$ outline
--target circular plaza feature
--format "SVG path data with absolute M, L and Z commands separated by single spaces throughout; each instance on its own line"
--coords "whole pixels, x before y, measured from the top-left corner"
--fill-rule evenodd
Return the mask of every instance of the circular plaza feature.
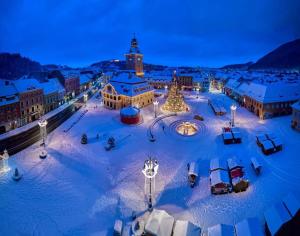
M 197 134 L 198 130 L 198 128 L 197 124 L 189 121 L 184 121 L 180 123 L 176 126 L 176 132 L 181 135 L 186 136 L 192 136 L 196 134 Z

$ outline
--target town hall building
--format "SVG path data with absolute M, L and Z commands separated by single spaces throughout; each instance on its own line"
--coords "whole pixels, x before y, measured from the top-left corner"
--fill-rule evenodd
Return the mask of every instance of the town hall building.
M 101 92 L 102 93 L 103 103 L 106 108 L 113 109 L 120 109 L 129 106 L 133 106 L 139 108 L 144 107 L 148 105 L 153 103 L 154 99 L 154 89 L 147 81 L 132 74 L 122 73 L 117 76 L 112 78 L 103 88 Z
M 129 70 L 135 71 L 136 76 L 142 77 L 144 76 L 143 67 L 143 55 L 140 51 L 139 47 L 138 46 L 138 42 L 135 36 L 134 36 L 131 41 L 131 45 L 128 53 L 126 55 L 125 53 L 126 61 L 126 69 Z

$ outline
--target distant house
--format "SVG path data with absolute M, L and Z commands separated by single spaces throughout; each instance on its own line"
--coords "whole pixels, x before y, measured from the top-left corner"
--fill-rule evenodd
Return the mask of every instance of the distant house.
M 194 75 L 192 74 L 188 74 L 178 73 L 176 76 L 176 80 L 178 85 L 180 89 L 187 90 L 192 90 L 193 88 L 193 79 Z
M 44 94 L 44 113 L 47 113 L 55 109 L 61 105 L 64 101 L 65 90 L 58 80 L 57 78 L 52 78 L 45 82 L 39 84 L 43 88 Z
M 8 131 L 18 127 L 19 126 L 20 110 L 20 106 L 19 101 L 18 92 L 12 82 L 4 80 L 0 80 L 0 130 L 0 134 Z
M 65 98 L 68 99 L 74 98 L 74 97 L 80 93 L 80 80 L 79 76 L 80 72 L 79 70 L 63 69 L 61 70 L 54 70 L 49 74 L 49 78 L 57 78 L 61 84 L 65 89 Z
M 44 103 L 43 90 L 40 85 L 39 81 L 33 78 L 22 77 L 22 78 L 14 81 L 14 84 L 19 94 L 20 106 L 20 126 L 21 126 L 36 120 L 40 118 L 44 113 L 44 109 L 43 104 Z
M 292 105 L 293 113 L 292 111 L 292 116 L 291 127 L 299 131 L 300 131 L 300 100 L 298 101 Z
M 134 106 L 139 108 L 144 107 L 152 103 L 154 98 L 154 89 L 150 86 L 148 82 L 143 79 L 131 74 L 127 74 L 123 73 L 111 79 L 108 84 L 105 85 L 101 91 L 103 102 L 105 107 L 111 109 L 120 109 L 127 106 Z
M 282 115 L 287 115 L 292 113 L 291 105 L 297 101 L 300 97 L 300 84 L 287 83 L 281 82 L 283 83 L 266 83 L 262 84 L 255 82 L 240 81 L 231 79 L 225 84 L 225 92 L 227 95 L 232 97 L 249 110 L 255 114 L 261 119 L 269 118 Z
M 79 76 L 80 86 L 80 93 L 81 93 L 87 90 L 91 87 L 92 83 L 93 74 L 85 73 L 84 74 L 80 74 Z

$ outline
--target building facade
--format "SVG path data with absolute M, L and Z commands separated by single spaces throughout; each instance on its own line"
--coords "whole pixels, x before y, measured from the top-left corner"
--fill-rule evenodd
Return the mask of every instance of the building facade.
M 146 81 L 141 78 L 128 74 L 121 74 L 116 77 L 112 78 L 109 83 L 105 85 L 101 91 L 104 106 L 109 109 L 120 109 L 124 107 L 130 106 L 134 106 L 140 108 L 148 105 L 153 103 L 154 95 L 154 91 L 150 84 Z
M 12 83 L 9 81 L 0 80 L 0 88 L 1 86 L 0 95 L 0 134 L 3 133 L 7 132 L 18 127 L 19 123 L 20 113 L 20 108 L 19 99 L 17 91 Z
M 47 81 L 40 84 L 43 89 L 44 94 L 43 92 L 44 99 L 43 97 L 44 107 L 44 113 L 47 113 L 57 108 L 64 103 L 64 100 L 65 90 L 58 80 L 59 79 L 53 78 Z
M 128 53 L 126 55 L 125 53 L 126 61 L 126 66 L 127 70 L 131 70 L 135 71 L 136 76 L 143 77 L 144 74 L 143 69 L 143 55 L 140 51 L 139 47 L 138 46 L 138 42 L 136 38 L 135 39 L 135 35 L 131 41 L 131 45 Z
M 29 79 L 23 78 L 25 79 L 20 79 L 15 81 L 14 83 L 17 90 L 19 94 L 20 106 L 20 126 L 22 126 L 38 119 L 44 114 L 44 109 L 43 105 L 44 101 L 43 90 L 40 86 L 40 83 L 35 79 Z
M 80 93 L 80 80 L 78 76 L 69 76 L 65 78 L 64 79 L 64 86 L 67 98 L 69 99 L 73 98 Z
M 80 93 L 81 93 L 87 90 L 92 86 L 92 82 L 93 76 L 92 74 L 87 74 L 88 73 L 84 74 L 80 74 L 79 76 L 80 82 Z
M 185 74 L 187 75 L 183 74 L 180 74 L 176 75 L 177 84 L 180 90 L 192 90 L 193 88 L 193 75 Z
M 284 83 L 280 84 L 261 84 L 253 82 L 241 82 L 234 80 L 229 80 L 225 86 L 224 90 L 225 94 L 236 100 L 239 104 L 243 106 L 256 115 L 261 119 L 264 119 L 279 116 L 292 114 L 292 106 L 300 97 L 300 85 L 296 84 L 288 84 Z

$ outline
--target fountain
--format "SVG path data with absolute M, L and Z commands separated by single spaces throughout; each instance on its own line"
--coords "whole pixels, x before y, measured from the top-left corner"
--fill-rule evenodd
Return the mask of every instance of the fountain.
M 192 136 L 196 134 L 197 134 L 198 130 L 198 126 L 195 123 L 187 121 L 183 121 L 183 122 L 177 125 L 176 128 L 176 132 L 179 134 L 183 136 Z

